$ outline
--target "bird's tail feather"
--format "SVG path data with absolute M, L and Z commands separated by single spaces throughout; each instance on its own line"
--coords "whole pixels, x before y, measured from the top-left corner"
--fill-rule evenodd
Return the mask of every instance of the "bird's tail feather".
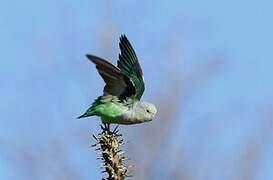
M 94 116 L 94 111 L 91 109 L 88 110 L 82 115 L 76 118 L 79 119 L 87 117 Z
M 79 119 L 84 118 L 90 116 L 86 114 L 84 114 L 76 118 Z
M 84 114 L 76 118 L 78 119 L 85 118 L 85 117 L 94 116 L 96 114 L 95 111 L 96 106 L 100 104 L 100 100 L 102 97 L 103 96 L 99 96 L 92 104 L 90 108 L 88 109 L 87 110 Z

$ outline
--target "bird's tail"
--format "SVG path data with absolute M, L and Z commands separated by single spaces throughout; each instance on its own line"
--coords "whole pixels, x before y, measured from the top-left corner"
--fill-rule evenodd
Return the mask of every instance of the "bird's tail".
M 77 119 L 86 118 L 84 117 L 94 116 L 95 115 L 94 106 L 93 106 L 88 109 L 87 110 L 84 114 L 78 117 L 77 118 Z
M 86 113 L 76 118 L 79 119 L 84 118 L 89 116 L 91 115 L 87 115 Z
M 99 105 L 101 97 L 100 95 L 92 104 L 90 108 L 88 109 L 87 110 L 84 114 L 76 118 L 79 119 L 87 117 L 96 115 L 96 110 L 95 110 L 97 105 Z

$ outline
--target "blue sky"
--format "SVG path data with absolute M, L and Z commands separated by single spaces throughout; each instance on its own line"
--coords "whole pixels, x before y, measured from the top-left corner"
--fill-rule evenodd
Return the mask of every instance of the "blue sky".
M 46 177 L 39 174 L 39 168 L 32 173 L 26 166 L 26 154 L 33 158 L 33 163 L 36 167 L 42 162 L 37 152 L 41 151 L 41 157 L 49 152 L 54 164 L 44 164 L 40 167 L 50 167 L 51 174 L 55 173 L 54 165 L 63 159 L 54 159 L 56 153 L 50 154 L 50 146 L 55 146 L 54 142 L 60 142 L 66 148 L 67 164 L 66 170 L 73 167 L 81 179 L 95 179 L 100 177 L 96 154 L 89 151 L 90 139 L 90 127 L 92 133 L 98 132 L 98 121 L 92 120 L 80 123 L 74 119 L 101 93 L 103 83 L 92 64 L 85 59 L 85 53 L 93 53 L 115 62 L 118 54 L 118 35 L 126 33 L 136 50 L 145 74 L 146 89 L 144 99 L 155 100 L 158 92 L 167 92 L 173 87 L 165 87 L 171 75 L 183 81 L 201 67 L 212 59 L 220 60 L 220 66 L 205 82 L 193 87 L 195 92 L 190 92 L 182 97 L 187 99 L 186 104 L 180 104 L 181 98 L 168 94 L 169 98 L 174 98 L 178 107 L 175 116 L 180 118 L 178 137 L 190 137 L 185 142 L 185 153 L 191 157 L 201 154 L 197 162 L 189 164 L 189 168 L 198 172 L 192 179 L 202 179 L 202 173 L 207 172 L 209 179 L 242 179 L 235 174 L 237 160 L 241 158 L 236 152 L 245 148 L 243 144 L 251 139 L 256 140 L 257 146 L 262 148 L 259 158 L 259 166 L 255 168 L 251 179 L 272 179 L 272 140 L 272 133 L 259 136 L 265 125 L 264 114 L 271 114 L 268 125 L 272 127 L 273 73 L 272 69 L 273 63 L 272 45 L 273 39 L 272 8 L 273 2 L 264 0 L 258 1 L 233 0 L 227 1 L 177 1 L 90 1 L 86 0 L 78 1 L 36 1 L 32 0 L 22 1 L 0 1 L 0 41 L 1 54 L 0 66 L 1 98 L 0 109 L 2 117 L 0 121 L 0 178 L 5 179 L 61 179 L 53 176 Z M 196 129 L 212 128 L 214 135 L 207 141 L 201 142 L 202 132 Z M 135 132 L 132 128 L 125 128 L 129 136 Z M 211 159 L 211 165 L 206 164 Z

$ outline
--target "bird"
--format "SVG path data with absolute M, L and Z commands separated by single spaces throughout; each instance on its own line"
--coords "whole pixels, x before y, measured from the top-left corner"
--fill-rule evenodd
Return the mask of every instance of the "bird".
M 85 112 L 84 114 L 77 118 L 85 118 L 91 116 L 100 116 L 103 124 L 114 124 L 129 125 L 142 123 L 151 121 L 154 119 L 157 112 L 155 105 L 149 102 L 141 101 L 141 98 L 143 94 L 145 89 L 145 85 L 142 70 L 135 52 L 132 46 L 127 37 L 124 34 L 119 37 L 119 44 L 120 52 L 118 57 L 117 66 L 115 66 L 108 61 L 100 57 L 94 55 L 88 54 L 86 56 L 89 60 L 95 64 L 98 72 L 104 81 L 105 85 L 103 91 L 103 95 L 98 97 Z

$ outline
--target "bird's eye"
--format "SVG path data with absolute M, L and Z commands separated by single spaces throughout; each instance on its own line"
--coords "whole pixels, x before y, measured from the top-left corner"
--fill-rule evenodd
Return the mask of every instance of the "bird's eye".
M 147 109 L 146 112 L 149 113 L 151 112 Z

